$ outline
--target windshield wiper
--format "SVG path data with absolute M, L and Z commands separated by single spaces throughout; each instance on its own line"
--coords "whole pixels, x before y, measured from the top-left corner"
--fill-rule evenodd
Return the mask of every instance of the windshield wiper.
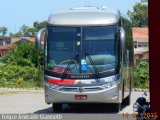
M 93 61 L 93 60 L 89 54 L 90 53 L 86 53 L 85 51 L 85 56 L 88 57 L 89 60 L 95 72 L 96 77 L 97 79 L 101 77 L 100 76 L 99 72 L 98 72 L 94 62 Z
M 70 66 L 71 66 L 73 61 L 71 61 L 67 64 L 67 68 L 66 66 L 61 76 L 61 79 L 64 79 L 66 75 L 67 70 L 69 70 Z M 73 55 L 73 59 L 71 60 L 76 60 L 74 61 L 78 60 L 78 55 L 80 54 L 77 53 Z M 78 69 L 77 66 L 76 68 Z

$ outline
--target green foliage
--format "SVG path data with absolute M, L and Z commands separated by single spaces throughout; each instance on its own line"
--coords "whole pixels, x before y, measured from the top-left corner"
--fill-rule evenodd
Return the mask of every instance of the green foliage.
M 42 87 L 43 85 L 43 54 L 42 50 L 38 51 L 35 48 L 35 44 L 33 43 L 17 43 L 17 47 L 12 50 L 11 50 L 9 54 L 5 56 L 0 59 L 0 88 L 1 86 L 6 87 L 26 87 L 24 88 L 33 87 Z M 38 52 L 39 54 L 39 55 L 37 54 Z
M 31 35 L 32 37 L 36 35 L 34 34 L 38 32 L 39 31 L 35 28 L 32 28 L 32 27 L 28 29 L 28 33 L 31 33 L 30 37 Z
M 0 33 L 1 33 L 3 37 L 7 34 L 8 29 L 7 28 L 3 26 L 4 27 L 0 27 Z
M 38 30 L 35 28 L 34 28 L 27 26 L 25 24 L 23 25 L 22 26 L 20 29 L 21 34 L 22 32 L 22 36 L 28 37 L 32 37 L 36 35 L 35 34 Z
M 36 21 L 33 23 L 34 28 L 38 30 L 37 31 L 41 29 L 46 27 L 47 21 L 40 22 Z
M 134 87 L 139 88 L 149 88 L 149 64 L 146 62 L 140 62 L 136 68 L 135 67 L 134 74 Z
M 39 30 L 46 27 L 47 21 L 44 21 L 40 22 L 36 21 L 33 23 L 33 27 L 25 26 L 27 25 L 23 24 L 18 32 L 14 34 L 13 33 L 9 33 L 9 36 L 12 37 L 31 37 L 35 36 L 35 33 L 39 31 L 37 30 Z
M 141 27 L 148 26 L 148 6 L 145 4 L 140 3 L 136 3 L 133 7 L 133 11 L 134 12 L 128 11 L 127 15 L 128 14 L 132 21 L 133 28 L 134 27 Z
M 22 66 L 38 67 L 39 63 L 42 67 L 43 63 L 43 52 L 42 50 L 38 51 L 35 48 L 35 44 L 30 42 L 28 43 L 17 43 L 17 47 L 12 50 L 11 50 L 9 54 L 3 57 L 1 61 L 7 64 Z M 40 56 L 36 53 L 39 52 L 40 52 Z
M 6 64 L 2 64 L 1 62 L 0 67 L 0 87 L 23 87 L 27 88 L 34 87 L 42 87 L 43 79 L 43 73 L 38 70 L 37 68 L 26 66 L 23 67 L 19 66 L 12 65 Z
M 12 33 L 9 33 L 9 36 L 12 37 L 22 37 L 22 33 L 20 31 L 14 34 Z
M 29 26 L 26 26 L 24 23 L 20 29 L 20 32 L 24 35 L 26 35 L 28 32 Z

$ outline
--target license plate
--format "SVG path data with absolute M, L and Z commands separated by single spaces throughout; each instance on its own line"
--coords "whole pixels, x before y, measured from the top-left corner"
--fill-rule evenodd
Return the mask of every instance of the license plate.
M 87 100 L 87 95 L 75 95 L 75 100 Z

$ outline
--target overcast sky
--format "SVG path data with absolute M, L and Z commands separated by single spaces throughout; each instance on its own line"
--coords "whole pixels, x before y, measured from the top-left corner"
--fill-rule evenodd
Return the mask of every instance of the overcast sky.
M 7 27 L 9 32 L 15 33 L 15 32 L 19 31 L 19 28 L 24 24 L 31 27 L 33 26 L 33 22 L 36 21 L 43 21 L 48 19 L 50 13 L 54 11 L 63 10 L 65 10 L 73 7 L 84 6 L 95 6 L 97 7 L 104 6 L 108 7 L 112 9 L 119 9 L 122 13 L 127 14 L 127 11 L 130 10 L 132 11 L 133 5 L 136 5 L 134 4 L 141 1 L 139 0 L 0 0 L 0 27 L 3 26 Z

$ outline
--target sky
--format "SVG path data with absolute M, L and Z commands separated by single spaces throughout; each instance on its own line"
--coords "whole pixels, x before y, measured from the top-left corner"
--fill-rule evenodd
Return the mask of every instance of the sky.
M 46 20 L 47 20 L 50 14 L 55 11 L 59 11 L 66 10 L 73 7 L 91 6 L 102 7 L 100 6 L 105 6 L 112 9 L 119 10 L 126 15 L 128 10 L 132 11 L 135 4 L 136 3 L 140 2 L 140 0 L 0 0 L 0 27 L 4 26 L 8 28 L 8 33 L 10 32 L 15 33 L 19 31 L 20 27 L 24 24 L 28 26 L 33 27 L 33 23 L 34 21 L 38 21 L 40 22 Z

